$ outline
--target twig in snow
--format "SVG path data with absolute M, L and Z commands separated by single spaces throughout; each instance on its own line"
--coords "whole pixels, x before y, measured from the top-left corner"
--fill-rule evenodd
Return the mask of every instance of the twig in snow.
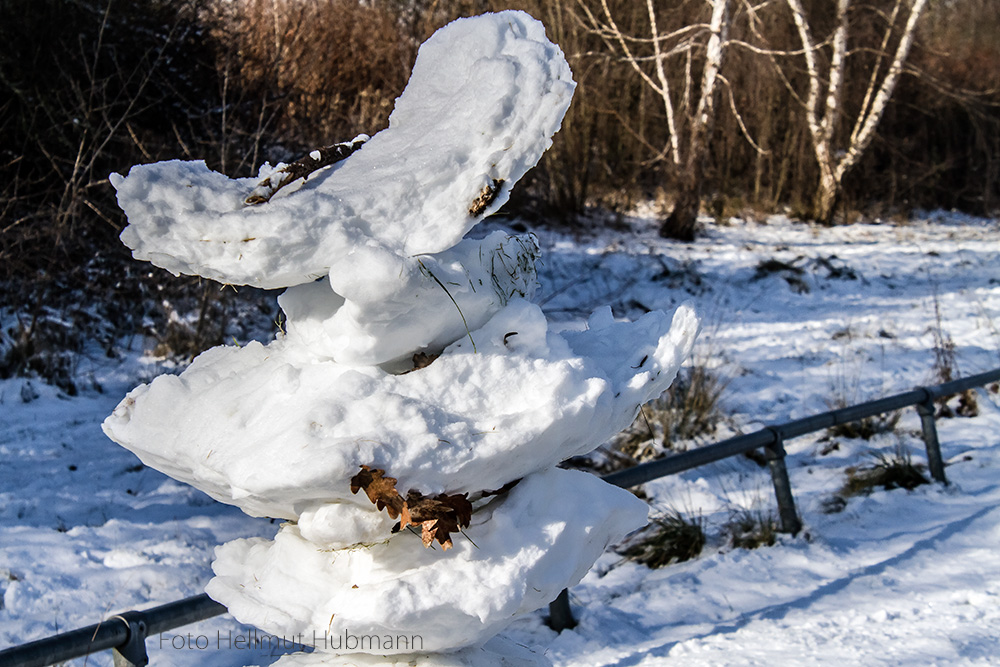
M 311 151 L 308 155 L 278 169 L 259 183 L 245 200 L 246 205 L 256 205 L 266 203 L 282 188 L 296 180 L 306 178 L 315 171 L 345 159 L 358 150 L 370 137 L 362 133 L 349 142 L 343 142 Z

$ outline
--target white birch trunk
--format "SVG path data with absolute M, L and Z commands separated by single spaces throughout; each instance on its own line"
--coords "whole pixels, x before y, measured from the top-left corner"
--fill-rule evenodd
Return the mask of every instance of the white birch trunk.
M 710 36 L 705 46 L 705 57 L 696 109 L 690 120 L 688 140 L 685 160 L 677 179 L 678 192 L 673 210 L 660 228 L 661 236 L 685 240 L 693 240 L 700 203 L 702 186 L 704 178 L 704 165 L 708 150 L 708 142 L 715 116 L 715 102 L 717 83 L 724 55 L 728 26 L 728 12 L 730 0 L 712 0 L 712 12 L 709 25 Z
M 912 45 L 919 19 L 927 3 L 927 0 L 915 0 L 889 69 L 868 111 L 859 116 L 856 130 L 852 135 L 852 140 L 838 166 L 838 180 L 842 179 L 843 175 L 856 164 L 862 153 L 866 150 L 874 136 L 874 131 L 893 93 Z
M 675 176 L 678 187 L 675 209 L 661 228 L 661 234 L 672 238 L 693 239 L 709 137 L 716 112 L 715 100 L 727 39 L 730 17 L 729 10 L 732 0 L 705 0 L 711 10 L 709 22 L 686 26 L 671 33 L 661 33 L 657 24 L 654 0 L 644 0 L 650 34 L 648 39 L 638 39 L 624 35 L 613 16 L 607 0 L 600 0 L 602 20 L 581 0 L 579 5 L 591 26 L 592 31 L 600 36 L 610 50 L 620 52 L 624 60 L 661 99 L 667 127 L 667 142 L 657 159 L 668 159 Z M 673 86 L 667 74 L 667 60 L 680 55 L 684 57 L 685 84 Z M 692 55 L 699 46 L 699 35 L 706 33 L 703 68 L 700 73 L 692 71 Z M 653 54 L 642 57 L 637 45 L 647 43 Z
M 894 90 L 913 41 L 917 24 L 928 0 L 913 0 L 908 20 L 898 43 L 892 62 L 875 95 L 871 97 L 877 81 L 878 70 L 872 72 L 868 91 L 846 146 L 839 152 L 835 144 L 838 121 L 843 114 L 843 94 L 844 72 L 847 54 L 848 22 L 847 14 L 851 0 L 838 0 L 836 26 L 830 40 L 832 51 L 827 80 L 825 105 L 820 106 L 822 75 L 815 53 L 823 46 L 813 38 L 801 0 L 785 0 L 791 11 L 803 49 L 809 81 L 809 89 L 805 104 L 806 118 L 820 174 L 813 212 L 817 220 L 828 223 L 832 217 L 834 207 L 839 196 L 845 174 L 853 167 L 870 144 L 876 127 L 882 116 Z M 893 26 L 891 20 L 882 41 L 882 49 L 886 49 Z M 898 14 L 894 9 L 892 19 Z
M 706 46 L 705 63 L 703 73 L 701 90 L 697 110 L 694 121 L 696 126 L 706 127 L 710 125 L 714 116 L 715 90 L 718 74 L 721 68 L 723 58 L 726 33 L 728 26 L 728 6 L 729 0 L 713 0 L 713 9 L 709 28 L 711 33 Z

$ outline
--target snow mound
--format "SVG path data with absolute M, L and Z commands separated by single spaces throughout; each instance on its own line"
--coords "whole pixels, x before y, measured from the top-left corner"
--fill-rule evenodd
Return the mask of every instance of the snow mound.
M 409 82 L 390 117 L 388 128 L 372 137 L 356 154 L 318 173 L 293 192 L 282 191 L 266 204 L 248 207 L 243 201 L 274 169 L 264 166 L 257 178 L 232 179 L 208 169 L 204 162 L 172 161 L 132 167 L 127 177 L 112 175 L 119 203 L 131 223 L 120 236 L 136 257 L 175 273 L 198 275 L 226 283 L 275 288 L 310 282 L 329 273 L 333 279 L 349 281 L 355 264 L 346 260 L 355 252 L 374 252 L 404 258 L 443 251 L 455 245 L 477 222 L 507 201 L 511 187 L 540 159 L 560 125 L 576 85 L 561 50 L 546 39 L 542 25 L 524 13 L 509 11 L 453 22 L 436 33 L 420 49 Z M 491 192 L 491 201 L 473 209 L 484 191 Z
M 411 667 L 416 664 L 428 664 L 431 660 L 434 667 L 552 667 L 552 662 L 543 655 L 535 653 L 508 639 L 498 635 L 481 647 L 471 647 L 447 654 L 407 653 L 388 655 L 376 655 L 359 653 L 337 656 L 324 652 L 289 654 L 273 663 L 274 667 L 303 667 L 321 665 L 328 667 Z M 346 645 L 352 640 L 346 636 L 340 641 Z M 394 643 L 396 638 L 389 638 Z
M 349 550 L 325 551 L 300 536 L 297 526 L 285 524 L 273 540 L 236 540 L 216 549 L 215 575 L 206 592 L 227 606 L 234 616 L 279 636 L 295 637 L 324 651 L 347 633 L 359 636 L 419 636 L 424 650 L 435 652 L 482 644 L 514 619 L 550 602 L 564 588 L 577 583 L 607 546 L 645 523 L 649 507 L 628 492 L 609 485 L 585 472 L 552 469 L 527 476 L 514 488 L 476 513 L 472 524 L 448 552 L 424 549 L 418 536 L 405 531 L 390 541 Z M 392 644 L 371 652 L 386 654 L 409 652 L 413 649 Z
M 591 450 L 631 423 L 641 405 L 666 390 L 693 342 L 697 321 L 689 308 L 680 308 L 671 321 L 661 312 L 650 313 L 634 323 L 617 323 L 570 335 L 551 333 L 539 307 L 517 298 L 470 336 L 460 339 L 427 367 L 397 376 L 373 367 L 353 367 L 315 359 L 283 338 L 267 346 L 217 347 L 199 356 L 180 376 L 165 375 L 133 390 L 103 425 L 108 436 L 137 454 L 144 463 L 257 516 L 298 519 L 303 512 L 331 502 L 348 504 L 337 511 L 341 546 L 375 539 L 369 529 L 382 530 L 381 522 L 358 519 L 358 533 L 341 521 L 357 512 L 376 513 L 366 498 L 351 493 L 350 480 L 364 464 L 385 470 L 399 481 L 399 489 L 431 494 L 473 493 L 496 489 L 527 474 Z
M 482 240 L 465 240 L 443 253 L 406 259 L 370 248 L 357 251 L 344 260 L 356 268 L 343 267 L 339 279 L 291 287 L 279 297 L 279 304 L 287 317 L 288 339 L 318 355 L 349 364 L 384 364 L 408 360 L 415 351 L 437 354 L 448 344 L 482 325 L 513 297 L 532 297 L 536 286 L 535 260 L 540 252 L 534 235 L 511 236 L 497 231 Z M 435 312 L 435 317 L 427 318 L 426 312 Z

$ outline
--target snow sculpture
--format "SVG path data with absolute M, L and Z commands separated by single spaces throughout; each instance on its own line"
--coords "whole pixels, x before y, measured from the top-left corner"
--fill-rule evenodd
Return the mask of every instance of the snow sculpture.
M 642 403 L 665 391 L 691 346 L 698 323 L 690 309 L 650 313 L 634 323 L 615 322 L 608 307 L 593 314 L 585 331 L 555 334 L 532 302 L 538 245 L 531 235 L 464 238 L 477 222 L 505 203 L 511 188 L 547 149 L 571 100 L 574 84 L 562 52 L 546 39 L 542 25 L 522 12 L 505 12 L 453 22 L 424 44 L 388 126 L 346 159 L 254 206 L 244 203 L 260 182 L 278 173 L 265 165 L 258 179 L 230 180 L 196 161 L 134 166 L 127 177 L 111 177 L 130 224 L 121 236 L 137 257 L 176 273 L 196 274 L 228 283 L 287 288 L 278 300 L 287 317 L 287 332 L 269 344 L 214 348 L 202 354 L 180 376 L 163 376 L 130 392 L 104 424 L 106 434 L 150 465 L 254 516 L 285 518 L 274 539 L 235 540 L 218 548 L 208 592 L 240 620 L 277 635 L 317 646 L 318 653 L 283 658 L 280 664 L 342 664 L 336 654 L 359 650 L 350 665 L 414 660 L 443 651 L 428 664 L 527 664 L 509 645 L 489 639 L 516 617 L 547 604 L 564 588 L 578 582 L 605 547 L 646 522 L 646 504 L 592 476 L 556 468 L 559 461 L 591 450 L 632 421 Z M 362 638 L 351 647 L 334 638 Z

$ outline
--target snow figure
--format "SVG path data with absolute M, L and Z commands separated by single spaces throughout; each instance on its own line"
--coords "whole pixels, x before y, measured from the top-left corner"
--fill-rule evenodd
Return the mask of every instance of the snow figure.
M 554 333 L 532 298 L 538 245 L 532 235 L 465 238 L 470 229 L 505 202 L 513 185 L 538 161 L 560 125 L 575 86 L 563 55 L 531 16 L 513 11 L 454 21 L 424 43 L 386 130 L 336 149 L 349 157 L 278 190 L 293 170 L 264 166 L 258 179 L 229 179 L 194 161 L 143 165 L 111 178 L 130 223 L 121 236 L 137 257 L 176 273 L 199 275 L 227 283 L 287 289 L 279 298 L 288 329 L 268 345 L 223 346 L 202 353 L 180 376 L 165 375 L 130 392 L 104 424 L 105 432 L 148 465 L 256 516 L 285 519 L 274 539 L 241 539 L 219 546 L 207 591 L 238 619 L 281 637 L 316 646 L 316 652 L 283 657 L 279 664 L 544 664 L 545 660 L 494 636 L 515 618 L 543 606 L 581 578 L 606 547 L 646 523 L 647 505 L 592 475 L 556 468 L 559 461 L 591 450 L 631 423 L 643 403 L 665 391 L 691 347 L 698 323 L 691 309 L 650 313 L 633 323 L 615 321 L 608 307 L 593 313 L 584 332 Z

